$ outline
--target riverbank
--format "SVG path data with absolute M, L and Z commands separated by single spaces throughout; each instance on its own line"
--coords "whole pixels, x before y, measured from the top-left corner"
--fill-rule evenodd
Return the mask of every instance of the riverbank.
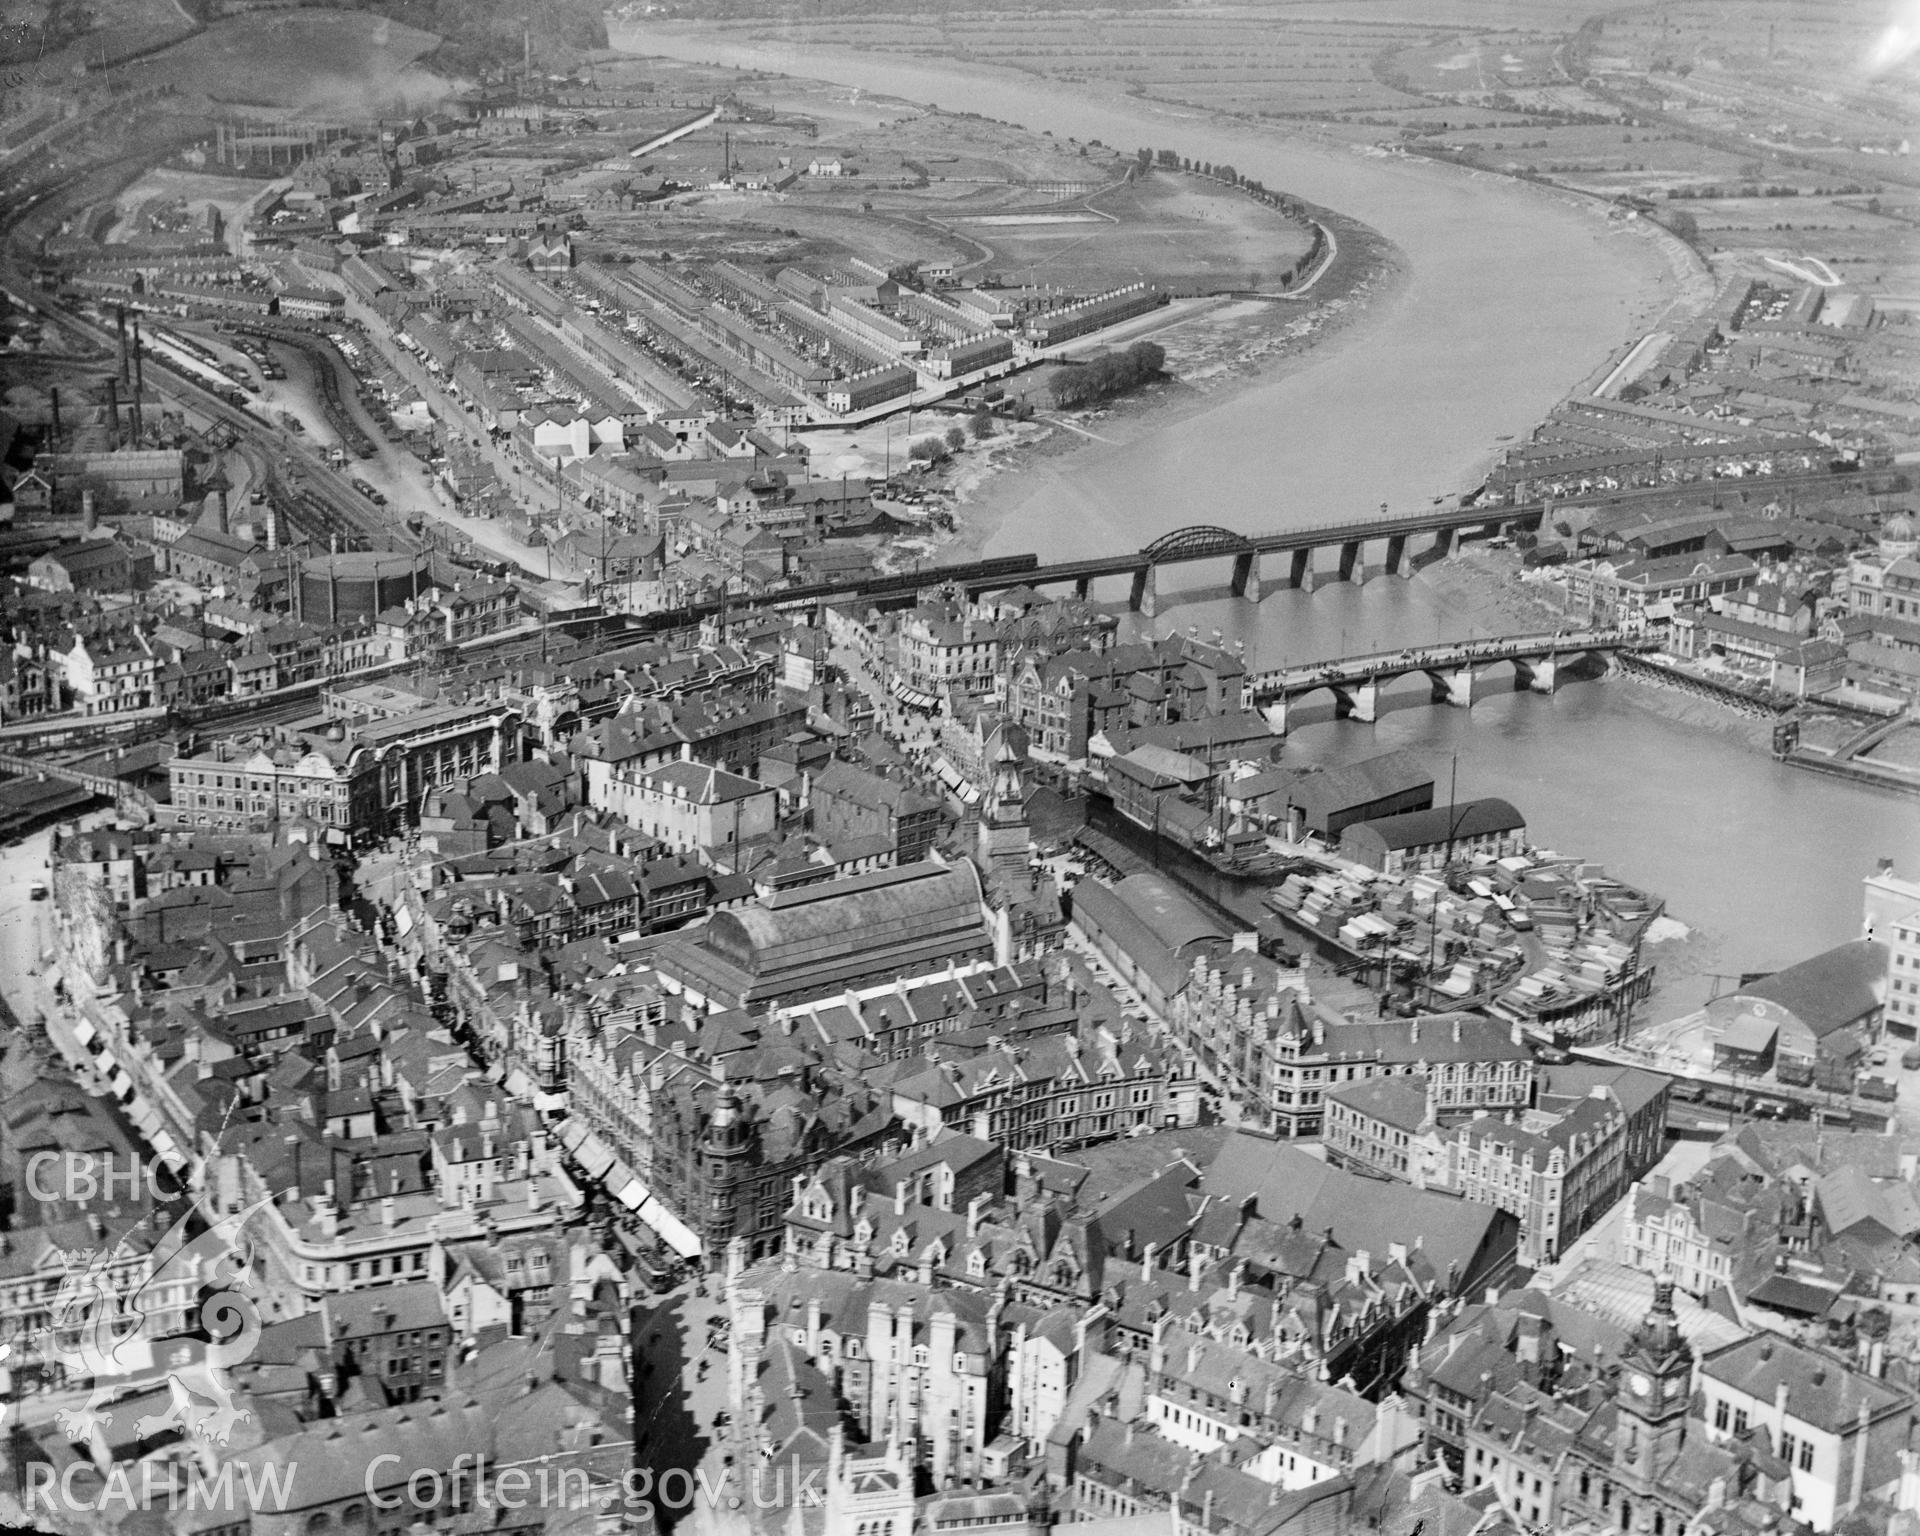
M 1670 236 L 1554 188 L 1482 174 L 1134 97 L 1096 81 L 1034 93 L 1030 77 L 971 61 L 926 61 L 788 41 L 764 25 L 699 27 L 678 23 L 615 30 L 614 41 L 635 51 L 807 77 L 900 100 L 951 106 L 1037 132 L 1111 144 L 1160 143 L 1185 156 L 1229 164 L 1278 193 L 1372 229 L 1395 255 L 1396 275 L 1333 340 L 1277 335 L 1269 365 L 1246 372 L 1183 359 L 1192 377 L 1143 416 L 1138 406 L 1083 425 L 1106 441 L 1097 454 L 1052 448 L 982 482 L 970 496 L 959 552 L 1035 553 L 1048 560 L 1093 548 L 1136 548 L 1177 527 L 1202 522 L 1259 530 L 1424 506 L 1479 485 L 1505 442 L 1523 439 L 1556 404 L 1672 312 L 1700 298 L 1702 278 L 1675 265 Z M 1213 324 L 1233 325 L 1232 306 L 1221 305 Z
M 1321 213 L 1333 234 L 1337 254 L 1318 280 L 1310 297 L 1231 297 L 1152 333 L 1151 339 L 1166 350 L 1166 380 L 1089 411 L 1054 412 L 1045 397 L 1014 387 L 1009 394 L 1032 405 L 1046 432 L 982 462 L 958 462 L 948 475 L 957 528 L 941 546 L 941 558 L 957 562 L 977 558 L 998 540 L 1012 511 L 1027 498 L 1029 477 L 1072 474 L 1079 458 L 1129 446 L 1150 434 L 1172 431 L 1236 398 L 1271 385 L 1329 358 L 1364 318 L 1405 291 L 1409 270 L 1403 254 L 1368 226 L 1343 216 Z

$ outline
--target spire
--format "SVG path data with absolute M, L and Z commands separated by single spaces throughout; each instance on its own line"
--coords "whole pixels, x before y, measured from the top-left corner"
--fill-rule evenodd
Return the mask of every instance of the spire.
M 1653 1365 L 1691 1359 L 1691 1350 L 1680 1328 L 1674 1300 L 1675 1284 L 1671 1272 L 1663 1272 L 1656 1278 L 1652 1303 L 1634 1338 L 1634 1347 Z

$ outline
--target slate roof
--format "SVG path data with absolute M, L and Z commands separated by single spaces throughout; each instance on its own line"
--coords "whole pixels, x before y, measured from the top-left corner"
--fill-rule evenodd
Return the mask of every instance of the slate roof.
M 1437 1274 L 1454 1274 L 1454 1284 L 1463 1283 L 1473 1274 L 1486 1246 L 1497 1239 L 1504 1217 L 1488 1206 L 1353 1175 L 1331 1168 L 1299 1148 L 1243 1133 L 1229 1139 L 1201 1179 L 1200 1190 L 1232 1205 L 1252 1194 L 1259 1216 L 1283 1223 L 1298 1214 L 1306 1230 L 1332 1233 L 1336 1244 L 1348 1252 L 1365 1251 L 1383 1260 L 1395 1243 L 1411 1246 L 1416 1234 Z
M 1434 845 L 1450 840 L 1525 830 L 1525 817 L 1505 799 L 1483 798 L 1455 806 L 1440 806 L 1359 823 L 1343 832 L 1343 838 L 1377 839 L 1384 848 L 1392 850 Z
M 1772 1002 L 1794 1014 L 1820 1038 L 1861 1020 L 1879 1008 L 1889 963 L 1889 949 L 1872 940 L 1857 940 L 1842 944 L 1743 988 L 1740 995 Z

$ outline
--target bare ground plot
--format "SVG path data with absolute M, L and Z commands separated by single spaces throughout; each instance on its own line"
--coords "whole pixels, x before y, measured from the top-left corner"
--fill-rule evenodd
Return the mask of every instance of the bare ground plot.
M 944 201 L 996 193 L 1004 203 L 1075 187 L 1083 194 L 1120 179 L 1126 161 L 1114 151 L 1024 132 L 979 118 L 927 112 L 881 98 L 865 97 L 866 103 L 884 103 L 879 127 L 822 114 L 840 104 L 825 93 L 782 92 L 777 123 L 715 124 L 646 156 L 644 167 L 699 184 L 718 173 L 728 152 L 736 169 L 771 173 L 788 166 L 803 173 L 790 192 L 795 199 L 867 198 L 925 180 L 927 193 Z M 840 163 L 842 175 L 810 179 L 803 172 L 815 160 Z
M 397 102 L 421 108 L 446 95 L 451 83 L 412 66 L 440 43 L 437 36 L 364 13 L 314 10 L 249 15 L 222 22 L 148 62 L 142 69 L 149 81 L 171 83 L 182 91 L 224 101 L 338 116 L 369 116 L 385 113 Z
M 134 222 L 142 212 L 167 203 L 184 202 L 196 215 L 208 205 L 217 206 L 228 228 L 243 220 L 252 201 L 261 195 L 267 185 L 256 178 L 240 178 L 161 167 L 149 171 L 116 199 L 116 225 L 107 238 L 123 240 L 136 230 Z
M 1920 294 L 1920 228 L 1895 219 L 1869 214 L 1852 205 L 1859 199 L 1697 199 L 1672 206 L 1686 209 L 1697 222 L 1701 241 L 1715 252 L 1716 265 L 1780 282 L 1780 270 L 1768 266 L 1766 257 L 1815 256 L 1828 263 L 1844 282 L 1869 292 L 1896 295 Z
M 1276 286 L 1281 273 L 1292 267 L 1311 244 L 1310 230 L 1249 197 L 1204 178 L 1172 173 L 1158 173 L 1093 199 L 1089 205 L 1118 221 L 1037 223 L 1004 224 L 956 219 L 952 227 L 993 250 L 992 267 L 1010 281 L 1057 285 L 1075 291 L 1096 291 L 1135 281 L 1153 281 L 1181 294 Z
M 1893 734 L 1864 755 L 1871 760 L 1911 768 L 1920 768 L 1920 729 L 1909 726 Z
M 980 253 L 936 228 L 913 219 L 878 216 L 858 209 L 803 206 L 757 196 L 727 193 L 676 199 L 671 212 L 602 219 L 596 227 L 613 245 L 645 255 L 671 250 L 677 259 L 714 260 L 792 264 L 854 256 L 886 266 L 924 260 L 973 260 Z
M 1403 78 L 1408 87 L 1426 94 L 1479 98 L 1531 88 L 1552 86 L 1564 78 L 1558 59 L 1559 39 L 1510 34 L 1488 34 L 1475 37 L 1456 37 L 1445 42 L 1395 53 L 1386 70 Z

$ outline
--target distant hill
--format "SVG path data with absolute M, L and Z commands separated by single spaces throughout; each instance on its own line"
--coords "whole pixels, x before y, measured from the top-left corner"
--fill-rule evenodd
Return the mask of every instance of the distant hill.
M 440 34 L 445 42 L 426 62 L 441 73 L 471 75 L 519 64 L 523 55 L 523 29 L 530 28 L 536 66 L 572 62 L 579 53 L 608 47 L 600 0 L 329 0 L 337 8 L 370 11 L 413 27 Z

